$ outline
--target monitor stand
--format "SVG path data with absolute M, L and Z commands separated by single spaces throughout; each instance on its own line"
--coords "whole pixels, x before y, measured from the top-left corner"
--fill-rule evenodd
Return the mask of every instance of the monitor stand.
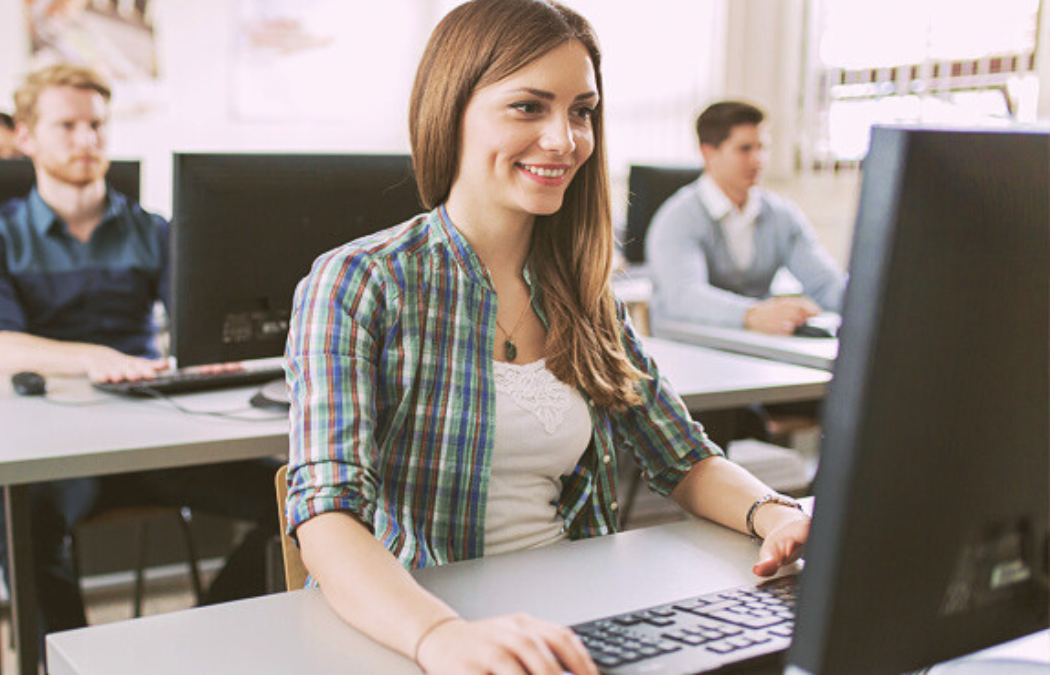
M 290 409 L 290 404 L 288 400 L 286 384 L 284 379 L 276 379 L 266 384 L 255 393 L 250 400 L 250 403 L 253 407 L 266 410 L 286 412 Z

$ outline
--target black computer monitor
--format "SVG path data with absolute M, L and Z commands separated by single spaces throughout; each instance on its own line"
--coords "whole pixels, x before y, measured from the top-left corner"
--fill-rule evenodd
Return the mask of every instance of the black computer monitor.
M 295 287 L 318 255 L 349 241 L 399 223 L 422 211 L 408 155 L 178 154 L 174 155 L 174 184 L 172 266 L 172 351 L 180 367 L 280 356 L 283 352 Z
M 876 128 L 866 158 L 837 360 L 823 416 L 824 431 L 811 537 L 802 574 L 795 635 L 787 662 L 808 673 L 905 672 L 990 646 L 1048 627 L 1048 592 L 1050 440 L 1050 133 L 1018 130 L 968 131 Z
M 680 188 L 697 179 L 701 173 L 701 168 L 689 167 L 632 165 L 629 169 L 628 184 L 628 201 L 623 249 L 626 260 L 631 263 L 641 263 L 645 261 L 645 238 L 652 219 L 659 207 Z
M 35 173 L 31 159 L 6 159 L 0 161 L 0 203 L 27 195 L 35 184 Z M 133 202 L 138 202 L 140 197 L 140 165 L 139 161 L 119 160 L 112 160 L 106 178 L 110 186 L 125 195 Z

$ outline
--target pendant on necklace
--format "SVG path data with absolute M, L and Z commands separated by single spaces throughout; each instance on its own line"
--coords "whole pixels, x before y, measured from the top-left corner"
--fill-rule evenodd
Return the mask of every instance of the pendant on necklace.
M 515 361 L 517 354 L 517 349 L 514 343 L 508 339 L 504 343 L 504 351 L 505 359 L 509 362 Z

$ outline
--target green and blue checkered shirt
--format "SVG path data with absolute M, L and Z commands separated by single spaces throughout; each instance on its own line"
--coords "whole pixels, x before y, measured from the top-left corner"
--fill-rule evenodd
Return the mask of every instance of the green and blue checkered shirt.
M 495 391 L 493 371 L 497 297 L 491 278 L 472 248 L 440 208 L 401 225 L 355 241 L 322 255 L 297 289 L 285 361 L 292 406 L 288 503 L 289 531 L 322 512 L 343 511 L 356 516 L 408 569 L 479 557 L 483 554 L 487 495 L 495 434 Z M 722 452 L 707 437 L 645 353 L 621 305 L 623 340 L 632 363 L 652 378 L 637 385 L 643 403 L 618 414 L 599 408 L 589 400 L 594 431 L 592 441 L 572 473 L 563 477 L 557 508 L 571 539 L 606 534 L 618 530 L 617 449 L 632 451 L 654 490 L 668 495 L 694 462 Z M 534 286 L 525 270 L 534 309 L 544 322 L 542 290 Z

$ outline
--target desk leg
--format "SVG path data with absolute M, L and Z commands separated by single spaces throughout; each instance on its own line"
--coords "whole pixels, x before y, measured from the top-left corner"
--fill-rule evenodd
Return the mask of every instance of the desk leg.
M 32 564 L 32 547 L 29 490 L 29 485 L 7 485 L 5 489 L 7 517 L 7 528 L 12 625 L 19 667 L 18 672 L 22 675 L 39 675 L 38 635 L 38 614 L 35 581 Z

